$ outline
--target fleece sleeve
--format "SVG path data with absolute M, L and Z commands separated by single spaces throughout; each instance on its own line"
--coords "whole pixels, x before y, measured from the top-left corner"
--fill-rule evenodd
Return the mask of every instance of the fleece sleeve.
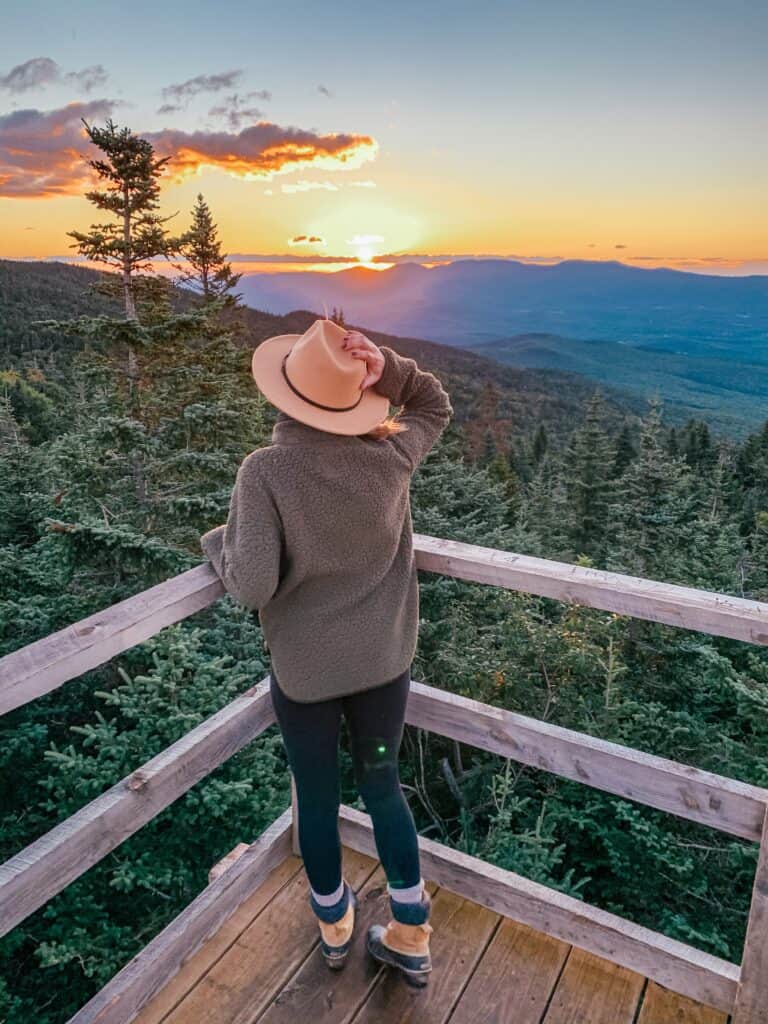
M 399 419 L 407 429 L 391 436 L 390 441 L 407 459 L 412 469 L 416 468 L 436 442 L 450 421 L 454 411 L 447 392 L 436 375 L 420 369 L 414 359 L 401 356 L 388 346 L 379 346 L 386 362 L 382 376 L 372 388 L 388 398 L 392 404 L 404 407 Z
M 260 476 L 256 462 L 248 456 L 239 468 L 231 498 L 227 524 L 211 529 L 200 538 L 201 548 L 222 581 L 226 590 L 236 601 L 252 610 L 260 610 L 271 598 L 279 585 L 283 534 L 282 522 L 273 498 Z

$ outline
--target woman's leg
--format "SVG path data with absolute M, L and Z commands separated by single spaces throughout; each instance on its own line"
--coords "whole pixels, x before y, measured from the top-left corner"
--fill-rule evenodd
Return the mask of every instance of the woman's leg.
M 398 758 L 402 737 L 411 676 L 410 669 L 388 683 L 343 698 L 354 770 L 358 789 L 373 823 L 377 851 L 388 880 L 390 891 L 399 889 L 408 900 L 418 899 L 421 888 L 421 877 L 417 833 L 413 816 L 400 785 Z
M 292 702 L 280 689 L 274 674 L 270 673 L 270 688 L 273 704 L 296 785 L 299 845 L 309 883 L 314 893 L 323 896 L 342 893 L 342 858 L 338 822 L 340 798 L 338 751 L 342 705 L 341 700 L 335 699 L 313 703 Z

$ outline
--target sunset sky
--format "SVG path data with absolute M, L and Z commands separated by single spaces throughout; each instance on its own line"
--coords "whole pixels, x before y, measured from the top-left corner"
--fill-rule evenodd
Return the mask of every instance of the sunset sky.
M 108 118 L 151 140 L 159 155 L 172 155 L 162 189 L 162 211 L 174 233 L 186 227 L 197 193 L 202 191 L 216 219 L 223 246 L 238 270 L 339 269 L 357 260 L 421 258 L 423 262 L 482 254 L 548 261 L 569 258 L 618 259 L 636 266 L 662 265 L 718 273 L 768 273 L 768 3 L 727 0 L 608 2 L 364 2 L 178 2 L 114 4 L 29 0 L 5 10 L 0 41 L 0 256 L 14 258 L 72 257 L 68 232 L 105 218 L 82 194 L 96 183 L 85 160 L 99 156 L 79 118 L 102 127 Z

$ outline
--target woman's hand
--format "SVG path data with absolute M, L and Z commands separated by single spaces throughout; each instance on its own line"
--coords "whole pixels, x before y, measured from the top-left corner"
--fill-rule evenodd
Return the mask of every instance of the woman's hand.
M 365 361 L 368 371 L 361 383 L 361 390 L 371 386 L 378 382 L 383 373 L 385 364 L 384 356 L 379 349 L 367 336 L 356 330 L 349 330 L 345 336 L 342 347 L 352 355 Z

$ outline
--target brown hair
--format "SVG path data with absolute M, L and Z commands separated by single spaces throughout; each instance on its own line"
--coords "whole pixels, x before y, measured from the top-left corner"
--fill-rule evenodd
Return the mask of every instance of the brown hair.
M 409 428 L 399 420 L 399 412 L 393 416 L 389 416 L 369 431 L 360 436 L 381 440 L 384 440 L 393 435 Z

